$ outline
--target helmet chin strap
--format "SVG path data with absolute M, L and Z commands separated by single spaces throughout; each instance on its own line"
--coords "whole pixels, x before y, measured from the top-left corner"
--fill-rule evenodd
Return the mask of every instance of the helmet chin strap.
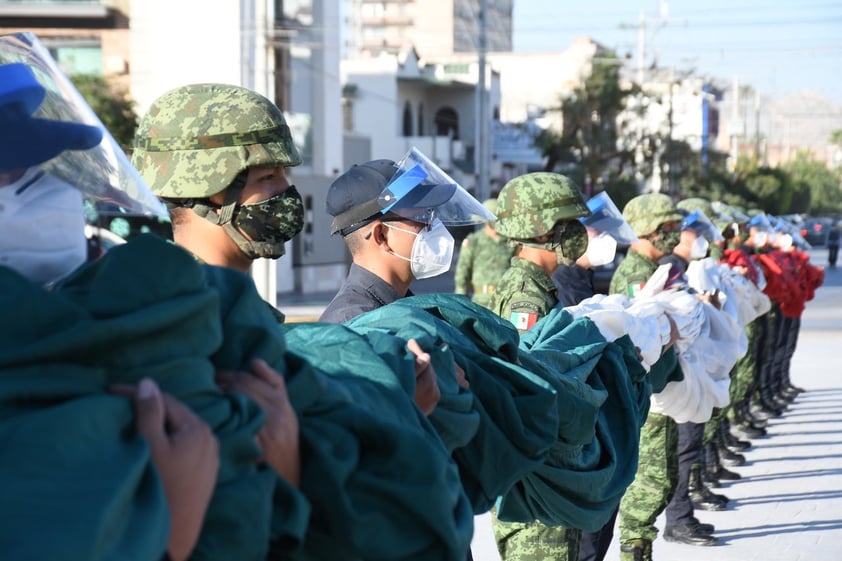
M 167 204 L 191 209 L 194 213 L 214 224 L 221 226 L 242 252 L 251 259 L 255 259 L 263 257 L 275 257 L 284 253 L 284 243 L 256 242 L 248 239 L 233 225 L 232 220 L 247 180 L 248 172 L 244 170 L 238 174 L 225 190 L 225 198 L 223 204 L 219 206 L 212 204 L 206 199 L 167 200 Z

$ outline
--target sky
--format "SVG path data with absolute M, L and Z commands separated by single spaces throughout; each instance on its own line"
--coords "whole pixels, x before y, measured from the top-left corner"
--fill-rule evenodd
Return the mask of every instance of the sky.
M 646 16 L 646 65 L 673 66 L 679 72 L 694 70 L 695 74 L 719 79 L 730 85 L 735 79 L 773 99 L 804 91 L 811 91 L 842 106 L 842 0 L 672 0 L 668 2 L 655 0 L 514 0 L 513 17 L 513 45 L 516 52 L 560 51 L 566 49 L 576 36 L 586 35 L 622 56 L 630 55 L 630 64 L 634 67 L 638 49 L 638 32 L 641 13 Z

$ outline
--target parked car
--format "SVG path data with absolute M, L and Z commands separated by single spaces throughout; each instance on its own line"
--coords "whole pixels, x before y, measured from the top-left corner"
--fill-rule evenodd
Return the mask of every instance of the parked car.
M 802 237 L 813 247 L 822 247 L 826 245 L 828 233 L 833 223 L 832 218 L 820 217 L 812 217 L 805 220 L 801 230 Z

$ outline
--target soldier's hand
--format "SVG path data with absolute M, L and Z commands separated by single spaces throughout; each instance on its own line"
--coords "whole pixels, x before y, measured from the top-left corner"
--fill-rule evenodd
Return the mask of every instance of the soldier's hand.
M 680 337 L 680 333 L 674 319 L 670 315 L 665 313 L 665 315 L 670 325 L 670 337 L 669 342 L 665 345 L 664 350 L 666 350 L 673 346 Z
M 241 393 L 247 396 L 260 406 L 266 419 L 255 437 L 262 453 L 261 461 L 265 461 L 287 482 L 296 487 L 300 484 L 299 422 L 289 400 L 283 376 L 261 359 L 255 359 L 250 363 L 253 373 L 241 372 L 217 372 L 216 377 L 217 382 L 224 391 Z
M 417 405 L 425 415 L 431 414 L 437 405 L 441 396 L 438 386 L 436 374 L 432 364 L 430 355 L 422 350 L 420 346 L 414 338 L 407 341 L 407 349 L 415 355 L 415 367 L 416 383 L 414 396 L 414 400 Z
M 138 433 L 148 442 L 151 458 L 162 481 L 170 512 L 170 535 L 167 551 L 172 561 L 180 561 L 188 557 L 198 540 L 203 520 L 215 486 L 219 465 L 219 444 L 209 426 L 185 405 L 170 395 L 163 394 L 152 379 L 143 379 L 136 387 L 126 386 L 115 386 L 111 388 L 112 393 L 133 397 L 136 411 L 136 424 Z

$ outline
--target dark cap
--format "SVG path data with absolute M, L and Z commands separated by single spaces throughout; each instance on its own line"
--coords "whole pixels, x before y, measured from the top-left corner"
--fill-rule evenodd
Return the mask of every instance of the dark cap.
M 386 186 L 398 170 L 394 161 L 386 159 L 379 159 L 355 165 L 335 180 L 329 188 L 326 200 L 326 212 L 335 218 L 331 227 L 331 235 L 338 233 L 344 236 L 367 224 L 381 211 L 382 207 L 378 199 Z

